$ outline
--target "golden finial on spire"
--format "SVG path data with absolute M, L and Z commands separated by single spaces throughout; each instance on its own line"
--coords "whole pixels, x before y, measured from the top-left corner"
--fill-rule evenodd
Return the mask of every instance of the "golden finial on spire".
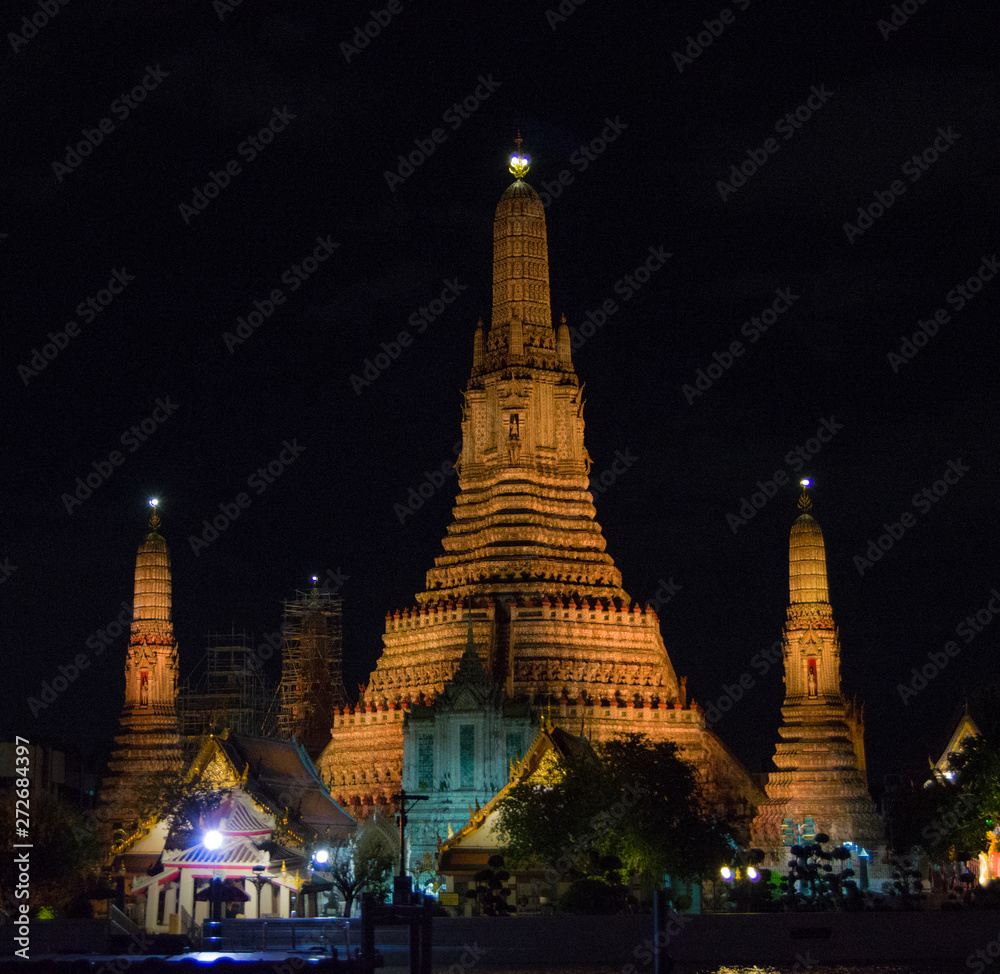
M 157 512 L 158 502 L 158 498 L 150 498 L 149 504 L 153 510 L 149 523 L 149 526 L 152 531 L 158 531 L 161 522 Z
M 812 502 L 807 490 L 812 484 L 812 480 L 805 478 L 800 481 L 802 492 L 798 500 L 798 505 L 799 509 L 806 513 L 810 512 L 812 506 Z
M 516 150 L 515 154 L 511 156 L 509 170 L 516 178 L 520 180 L 526 175 L 530 167 L 530 161 L 528 157 L 521 154 L 521 146 L 522 140 L 519 129 L 515 138 Z

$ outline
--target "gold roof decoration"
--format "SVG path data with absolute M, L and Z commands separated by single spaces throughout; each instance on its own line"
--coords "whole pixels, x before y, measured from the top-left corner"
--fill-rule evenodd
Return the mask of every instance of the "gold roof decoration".
M 518 180 L 522 179 L 528 172 L 530 168 L 530 162 L 529 158 L 521 153 L 521 146 L 522 140 L 519 129 L 515 139 L 516 149 L 515 154 L 511 156 L 509 168 L 510 173 Z
M 798 500 L 797 507 L 805 513 L 811 512 L 812 502 L 808 492 L 808 488 L 813 485 L 810 479 L 806 478 L 800 481 L 802 492 Z

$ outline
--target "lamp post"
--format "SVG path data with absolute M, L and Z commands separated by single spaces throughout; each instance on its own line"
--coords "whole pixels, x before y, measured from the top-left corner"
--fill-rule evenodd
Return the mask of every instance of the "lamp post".
M 249 879 L 256 891 L 256 904 L 257 918 L 260 919 L 261 911 L 261 893 L 263 886 L 272 884 L 270 876 L 265 876 L 266 866 L 258 864 L 252 867 L 253 874 Z
M 222 917 L 222 870 L 218 869 L 214 869 L 211 881 L 211 919 L 214 921 L 221 921 Z
M 324 914 L 329 905 L 331 884 L 329 880 L 331 876 L 327 870 L 330 858 L 330 851 L 325 847 L 321 847 L 312 853 L 310 867 L 310 881 L 315 884 L 317 875 L 322 874 L 322 880 L 329 888 L 325 890 L 328 898 L 324 904 Z M 313 891 L 315 915 L 320 915 L 319 904 L 319 893 L 321 889 L 317 887 Z
M 125 908 L 125 894 L 126 874 L 124 862 L 124 858 L 122 858 L 119 868 L 119 872 L 116 876 L 116 886 L 115 905 L 120 911 L 124 912 Z
M 429 795 L 407 794 L 402 788 L 399 792 L 392 796 L 398 807 L 398 815 L 400 850 L 400 860 L 399 873 L 394 882 L 394 903 L 403 904 L 409 904 L 412 891 L 410 879 L 406 874 L 405 864 L 406 860 L 405 829 L 407 821 L 407 813 L 414 806 L 406 804 L 429 799 Z
M 210 916 L 212 920 L 217 921 L 221 918 L 222 869 L 214 868 L 210 886 Z M 221 848 L 223 841 L 223 835 L 217 830 L 213 829 L 203 833 L 202 844 L 207 851 L 214 852 Z
M 744 905 L 750 901 L 750 887 L 746 883 L 755 884 L 761 879 L 761 873 L 755 866 L 764 860 L 764 851 L 757 849 L 750 850 L 737 850 L 731 858 L 730 862 L 722 866 L 720 870 L 721 879 L 730 886 L 730 895 L 738 911 L 740 907 L 740 901 L 744 901 Z

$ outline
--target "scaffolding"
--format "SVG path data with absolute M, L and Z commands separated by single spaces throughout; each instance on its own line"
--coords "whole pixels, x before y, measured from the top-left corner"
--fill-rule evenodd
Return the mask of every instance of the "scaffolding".
M 265 736 L 274 731 L 273 720 L 269 729 L 267 715 L 270 692 L 262 663 L 263 655 L 254 649 L 253 640 L 244 632 L 238 633 L 234 631 L 229 634 L 210 634 L 207 638 L 206 651 L 186 681 L 179 685 L 177 699 L 178 718 L 182 734 L 194 737 L 226 728 L 238 734 Z
M 330 740 L 330 730 L 336 710 L 349 705 L 342 675 L 342 600 L 314 586 L 309 592 L 297 591 L 295 600 L 284 601 L 282 674 L 279 689 L 278 736 L 285 740 L 295 738 L 314 759 Z

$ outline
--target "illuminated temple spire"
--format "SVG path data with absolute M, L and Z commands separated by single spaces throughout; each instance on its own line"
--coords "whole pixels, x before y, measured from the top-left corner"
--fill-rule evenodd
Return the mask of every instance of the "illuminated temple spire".
M 784 679 L 786 693 L 774 762 L 778 769 L 769 775 L 766 800 L 753 824 L 754 843 L 770 852 L 776 864 L 782 865 L 782 831 L 788 827 L 813 826 L 817 832 L 827 833 L 836 844 L 851 841 L 870 850 L 882 842 L 881 823 L 867 790 L 861 713 L 845 701 L 841 691 L 840 646 L 828 592 L 825 546 L 821 528 L 811 514 L 811 501 L 805 480 L 798 507 L 803 511 L 791 528 L 789 540 L 789 603 L 784 634 Z
M 470 373 L 463 396 L 457 497 L 441 548 L 414 603 L 386 615 L 382 654 L 353 711 L 338 714 L 318 766 L 337 798 L 361 810 L 388 802 L 402 779 L 403 720 L 410 707 L 437 701 L 475 651 L 490 685 L 513 707 L 548 707 L 598 741 L 629 731 L 675 741 L 711 782 L 734 781 L 757 801 L 758 790 L 705 725 L 704 714 L 690 701 L 666 651 L 656 613 L 632 601 L 607 548 L 590 489 L 591 459 L 586 448 L 583 389 L 572 362 L 571 329 L 564 315 L 554 326 L 551 306 L 545 207 L 525 178 L 529 163 L 519 141 L 509 164 L 514 179 L 502 193 L 493 216 L 493 314 L 469 328 Z
M 138 625 L 142 630 L 152 633 L 159 631 L 173 639 L 171 616 L 172 600 L 172 584 L 169 554 L 165 541 L 158 531 L 161 523 L 157 510 L 158 501 L 154 499 L 150 503 L 153 508 L 149 523 L 150 532 L 138 551 L 135 574 L 133 615 L 134 619 L 133 629 Z
M 798 504 L 803 513 L 796 521 L 791 531 L 789 549 L 789 588 L 791 604 L 808 603 L 829 603 L 824 540 L 820 526 L 810 514 L 812 503 L 807 491 L 811 483 L 807 480 L 802 482 L 802 492 Z
M 536 191 L 522 179 L 530 166 L 519 137 L 508 168 L 517 178 L 503 193 L 495 211 L 493 234 L 493 304 L 490 331 L 485 337 L 481 322 L 474 331 L 472 372 L 465 392 L 462 451 L 458 462 L 460 490 L 443 552 L 427 575 L 427 590 L 417 596 L 419 602 L 478 595 L 494 598 L 519 594 L 581 595 L 628 602 L 619 574 L 607 552 L 589 489 L 590 458 L 584 445 L 583 394 L 571 360 L 570 333 L 565 318 L 554 328 L 551 313 L 545 211 Z
M 159 534 L 160 521 L 155 498 L 148 534 L 138 549 L 135 567 L 133 617 L 125 666 L 125 700 L 121 718 L 121 732 L 115 739 L 116 747 L 111 756 L 101 794 L 107 820 L 127 832 L 137 823 L 136 789 L 152 776 L 164 771 L 180 769 L 182 762 L 181 742 L 176 711 L 178 667 L 178 648 L 172 625 L 172 583 L 169 552 L 164 538 Z

